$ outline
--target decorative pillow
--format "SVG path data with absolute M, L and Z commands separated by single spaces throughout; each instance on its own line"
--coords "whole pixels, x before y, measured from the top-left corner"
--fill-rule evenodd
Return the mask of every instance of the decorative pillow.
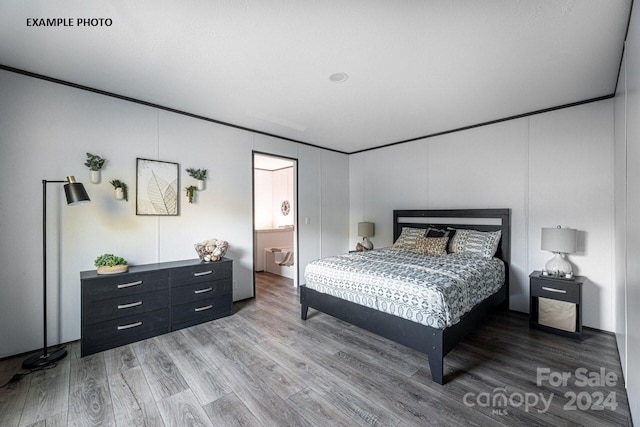
M 437 228 L 429 227 L 426 229 L 425 236 L 428 237 L 449 237 L 449 231 L 447 230 Z
M 497 250 L 502 232 L 500 230 L 493 232 L 482 232 L 475 230 L 469 230 L 457 229 L 455 234 L 449 246 L 450 253 L 459 253 L 472 254 L 484 257 L 485 258 L 492 258 L 495 254 Z
M 416 239 L 419 237 L 425 237 L 425 229 L 407 227 L 403 227 L 401 234 L 393 245 L 394 248 L 405 248 L 412 249 L 415 247 Z
M 449 227 L 446 229 L 442 229 L 438 228 L 428 227 L 425 236 L 428 237 L 448 237 L 449 242 L 451 242 L 452 241 L 456 231 L 455 229 Z
M 418 237 L 416 240 L 414 249 L 413 250 L 418 253 L 423 253 L 429 255 L 447 255 L 446 249 L 449 238 L 447 237 Z

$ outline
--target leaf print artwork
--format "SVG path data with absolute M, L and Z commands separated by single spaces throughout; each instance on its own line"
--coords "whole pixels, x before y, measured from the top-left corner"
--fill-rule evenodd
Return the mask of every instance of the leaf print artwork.
M 137 215 L 178 215 L 178 178 L 179 172 L 177 163 L 165 162 L 143 159 L 137 159 Z

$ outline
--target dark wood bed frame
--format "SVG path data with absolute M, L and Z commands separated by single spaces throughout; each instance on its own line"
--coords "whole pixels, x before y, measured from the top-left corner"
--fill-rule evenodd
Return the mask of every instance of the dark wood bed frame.
M 448 226 L 459 229 L 472 229 L 482 231 L 503 231 L 499 247 L 495 256 L 505 262 L 505 283 L 497 292 L 476 306 L 461 318 L 459 322 L 443 330 L 430 327 L 329 295 L 318 292 L 303 285 L 300 289 L 301 317 L 306 321 L 309 307 L 322 312 L 428 355 L 432 380 L 443 385 L 443 360 L 445 355 L 483 320 L 494 309 L 508 309 L 509 301 L 510 230 L 510 209 L 468 209 L 464 210 L 394 210 L 394 241 L 399 237 L 402 227 L 425 228 L 430 226 L 441 228 Z M 473 218 L 490 219 L 500 219 L 500 225 L 482 225 L 400 222 L 404 218 L 422 218 L 426 221 L 431 218 L 469 219 Z

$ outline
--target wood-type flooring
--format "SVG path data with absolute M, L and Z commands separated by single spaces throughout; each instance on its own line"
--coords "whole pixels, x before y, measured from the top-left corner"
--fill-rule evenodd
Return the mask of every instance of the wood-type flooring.
M 300 320 L 299 295 L 290 280 L 267 273 L 256 274 L 256 298 L 234 304 L 235 315 L 80 359 L 78 341 L 68 346 L 69 356 L 59 362 L 55 368 L 36 372 L 0 390 L 0 426 L 259 426 L 339 426 L 430 426 L 550 426 L 583 425 L 589 426 L 630 425 L 629 407 L 623 383 L 618 352 L 613 335 L 586 329 L 584 340 L 578 341 L 529 329 L 527 315 L 511 312 L 496 313 L 445 357 L 445 386 L 432 383 L 426 356 L 311 309 L 307 322 Z M 0 385 L 8 381 L 20 368 L 24 355 L 0 361 Z M 548 373 L 538 386 L 537 370 Z M 564 385 L 558 378 L 569 375 Z M 583 385 L 583 376 L 592 382 Z

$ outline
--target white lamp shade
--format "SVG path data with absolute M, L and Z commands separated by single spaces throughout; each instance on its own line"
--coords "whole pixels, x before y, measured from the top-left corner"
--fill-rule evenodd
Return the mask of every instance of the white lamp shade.
M 370 222 L 359 222 L 358 225 L 358 235 L 361 237 L 370 237 L 374 236 L 374 223 Z
M 541 243 L 541 249 L 552 252 L 563 253 L 575 253 L 577 245 L 576 243 L 577 237 L 577 232 L 575 229 L 565 228 L 561 228 L 542 228 Z

